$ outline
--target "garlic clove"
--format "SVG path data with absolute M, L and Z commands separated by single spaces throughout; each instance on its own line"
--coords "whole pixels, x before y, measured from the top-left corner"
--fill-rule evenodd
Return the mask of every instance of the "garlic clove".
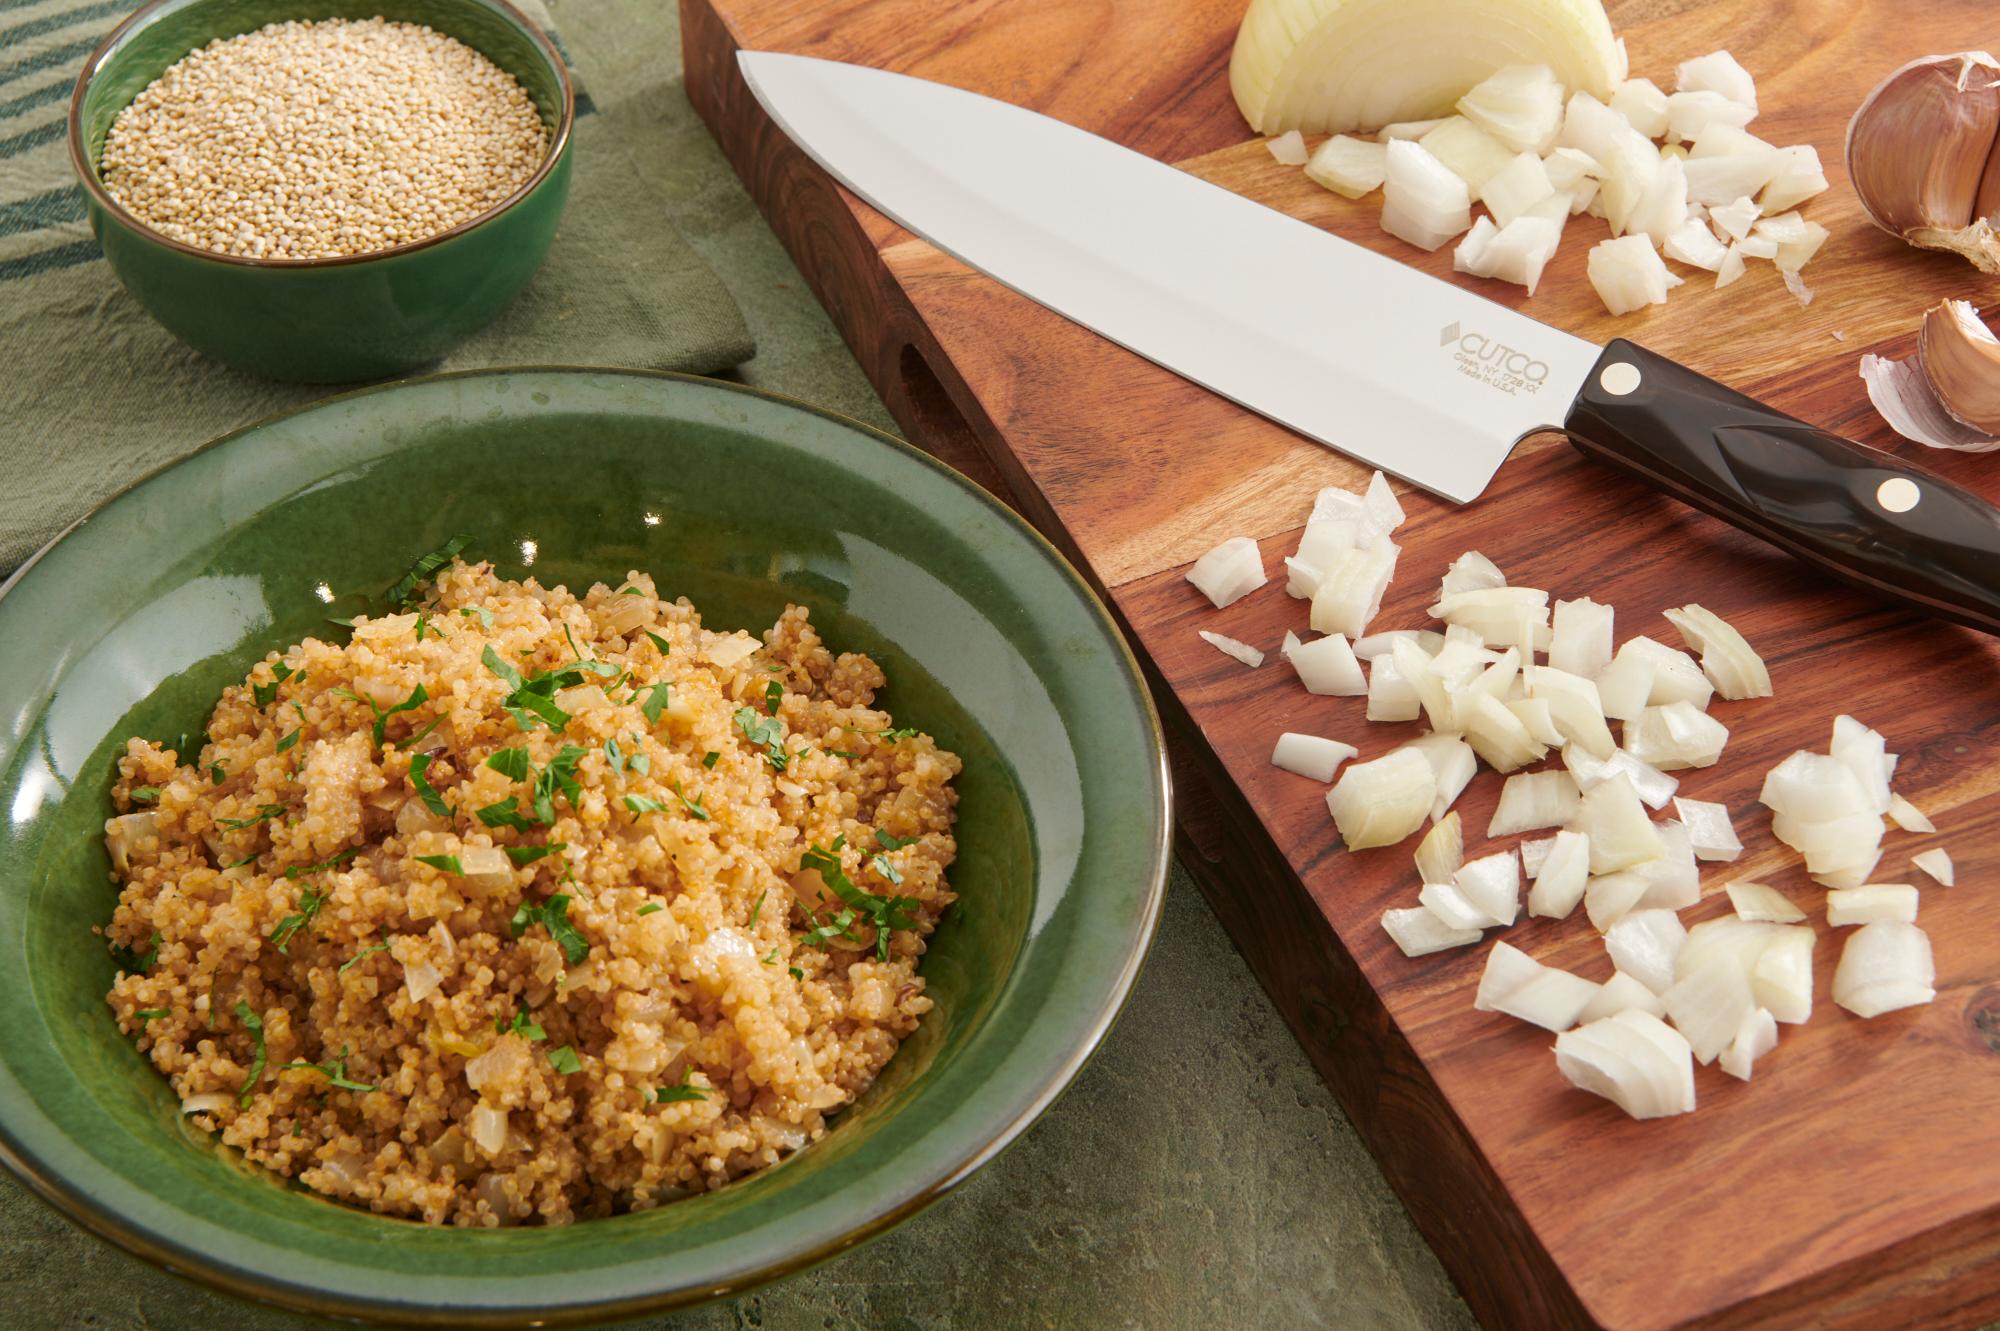
M 2000 342 L 1968 301 L 1947 300 L 1925 314 L 1919 334 L 1917 363 L 1941 405 L 1958 421 L 1989 436 L 2000 435 Z
M 2000 273 L 2000 237 L 1995 234 L 1990 216 L 1979 211 L 1986 177 L 2000 137 L 2000 62 L 1983 51 L 1918 59 L 1890 74 L 1866 99 L 1850 121 L 1845 152 L 1848 173 L 1866 212 L 1877 225 L 1915 246 L 1959 253 L 1984 271 Z M 1990 194 L 2000 197 L 2000 181 L 1996 181 Z

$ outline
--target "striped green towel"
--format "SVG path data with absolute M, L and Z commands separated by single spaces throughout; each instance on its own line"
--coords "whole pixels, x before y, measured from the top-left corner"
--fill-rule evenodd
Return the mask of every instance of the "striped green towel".
M 0 471 L 0 573 L 9 570 L 75 519 L 126 484 L 226 431 L 332 390 L 259 381 L 202 358 L 178 343 L 126 296 L 100 256 L 67 160 L 66 119 L 69 93 L 87 55 L 133 7 L 129 0 L 0 0 Z M 726 289 L 673 229 L 664 198 L 633 164 L 633 137 L 653 130 L 645 116 L 607 114 L 632 90 L 617 85 L 636 72 L 624 61 L 579 92 L 572 197 L 548 261 L 526 292 L 495 324 L 449 355 L 440 370 L 527 363 L 569 363 L 717 372 L 747 360 L 754 350 L 745 322 Z M 539 0 L 516 0 L 559 41 Z

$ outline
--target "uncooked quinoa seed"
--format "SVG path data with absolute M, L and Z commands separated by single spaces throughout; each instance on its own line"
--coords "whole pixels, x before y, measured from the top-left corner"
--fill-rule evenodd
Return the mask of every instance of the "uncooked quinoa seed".
M 427 27 L 377 19 L 277 23 L 196 49 L 167 70 L 116 117 L 106 139 L 99 168 L 108 193 L 144 224 L 182 243 L 232 255 L 273 259 L 330 258 L 388 249 L 447 231 L 500 203 L 535 173 L 549 150 L 548 134 L 532 100 L 517 81 L 475 50 Z

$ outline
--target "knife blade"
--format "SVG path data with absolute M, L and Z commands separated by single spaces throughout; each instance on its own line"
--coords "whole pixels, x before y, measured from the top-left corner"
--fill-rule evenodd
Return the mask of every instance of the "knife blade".
M 1987 632 L 2000 633 L 2000 509 L 1935 474 L 1789 417 L 1621 338 L 1603 348 L 1052 117 L 935 82 L 856 65 L 780 53 L 739 52 L 740 72 L 768 116 L 817 164 L 881 214 L 1006 286 L 1151 361 L 1316 441 L 1457 503 L 1475 501 L 1522 436 L 1560 429 L 1584 452 L 1846 579 Z

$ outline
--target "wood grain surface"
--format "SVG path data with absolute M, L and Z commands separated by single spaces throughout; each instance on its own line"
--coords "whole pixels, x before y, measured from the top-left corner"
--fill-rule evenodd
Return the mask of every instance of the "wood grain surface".
M 1819 928 L 1816 1019 L 1789 1028 L 1750 1084 L 1700 1070 L 1698 1113 L 1638 1124 L 1556 1076 L 1547 1033 L 1470 1007 L 1484 946 L 1411 962 L 1380 931 L 1381 910 L 1415 902 L 1411 845 L 1352 854 L 1339 847 L 1318 785 L 1268 765 L 1281 730 L 1334 734 L 1375 756 L 1419 728 L 1364 724 L 1361 700 L 1308 696 L 1279 658 L 1247 670 L 1194 636 L 1203 627 L 1271 648 L 1306 615 L 1277 582 L 1218 612 L 1182 579 L 1185 563 L 1227 535 L 1258 537 L 1270 568 L 1293 548 L 1316 486 L 1360 483 L 1366 470 L 1128 354 L 945 257 L 846 195 L 769 125 L 734 73 L 736 48 L 794 50 L 919 74 L 1052 113 L 1421 268 L 1449 276 L 1449 249 L 1427 256 L 1376 230 L 1377 201 L 1346 202 L 1274 162 L 1228 100 L 1225 66 L 1242 0 L 983 0 L 947 7 L 910 0 L 681 0 L 689 93 L 910 436 L 1004 495 L 1079 561 L 1140 648 L 1173 734 L 1184 853 L 1224 923 L 1361 1130 L 1477 1313 L 1491 1326 L 1967 1326 L 2000 1313 L 2000 1164 L 1992 1123 L 2000 1098 L 2000 783 L 1991 731 L 2000 719 L 2000 648 L 1840 588 L 1735 531 L 1593 465 L 1549 435 L 1524 443 L 1483 498 L 1463 509 L 1412 494 L 1398 579 L 1376 626 L 1418 626 L 1449 559 L 1478 547 L 1520 583 L 1617 604 L 1619 633 L 1679 641 L 1659 612 L 1695 600 L 1735 621 L 1771 662 L 1776 699 L 1714 706 L 1732 735 L 1720 765 L 1684 775 L 1682 794 L 1729 803 L 1748 850 L 1737 865 L 1711 867 L 1688 923 L 1726 913 L 1725 883 L 1754 876 L 1793 895 Z M 1903 446 L 1872 416 L 1855 369 L 1862 351 L 1907 354 L 1921 310 L 1946 295 L 1991 304 L 1995 286 L 1958 260 L 1910 251 L 1865 223 L 1839 165 L 1845 119 L 1877 77 L 1911 57 L 1995 42 L 1990 3 L 1700 1 L 1610 6 L 1637 73 L 1670 87 L 1676 62 L 1726 46 L 1759 78 L 1761 137 L 1818 146 L 1834 188 L 1805 207 L 1834 234 L 1806 275 L 1818 298 L 1800 310 L 1767 264 L 1722 293 L 1696 273 L 1665 307 L 1609 318 L 1584 280 L 1584 255 L 1604 224 L 1576 218 L 1538 296 L 1460 276 L 1467 288 L 1595 340 L 1626 335 L 1816 423 L 1920 459 L 1990 497 L 2000 496 L 2000 463 Z M 1878 727 L 1904 755 L 1897 782 L 1941 827 L 1935 838 L 1891 833 L 1878 880 L 1922 881 L 1907 857 L 1934 844 L 1951 849 L 1962 886 L 1922 893 L 1940 976 L 1934 1005 L 1863 1022 L 1832 1005 L 1828 990 L 1843 935 L 1825 928 L 1821 898 L 1753 802 L 1764 772 L 1795 747 L 1825 748 L 1832 716 L 1845 710 Z M 1537 958 L 1601 980 L 1611 968 L 1582 912 L 1504 934 Z M 1501 781 L 1485 772 L 1458 805 L 1478 846 Z

